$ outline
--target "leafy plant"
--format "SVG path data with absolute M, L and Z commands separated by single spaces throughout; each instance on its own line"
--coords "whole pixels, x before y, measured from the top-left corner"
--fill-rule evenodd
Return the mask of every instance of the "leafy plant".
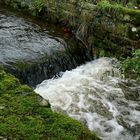
M 133 57 L 131 58 L 127 58 L 127 59 L 123 61 L 122 66 L 124 70 L 126 76 L 129 77 L 133 76 L 137 79 L 140 79 L 140 49 L 136 50 L 133 54 Z
M 39 13 L 45 9 L 45 0 L 35 0 L 33 9 L 32 9 L 34 17 L 35 16 L 39 15 Z

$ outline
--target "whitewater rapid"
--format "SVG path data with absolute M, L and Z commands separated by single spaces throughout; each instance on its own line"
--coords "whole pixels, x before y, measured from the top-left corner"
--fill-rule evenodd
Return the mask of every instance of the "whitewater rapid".
M 119 68 L 119 62 L 114 58 L 105 58 L 105 57 L 93 61 L 78 67 L 75 69 L 61 73 L 61 76 L 46 80 L 36 87 L 35 92 L 42 96 L 45 99 L 49 100 L 52 109 L 57 112 L 64 113 L 75 119 L 79 120 L 87 126 L 91 131 L 95 131 L 102 139 L 107 140 L 140 140 L 140 85 L 136 81 L 132 80 L 124 80 L 122 77 L 121 72 Z

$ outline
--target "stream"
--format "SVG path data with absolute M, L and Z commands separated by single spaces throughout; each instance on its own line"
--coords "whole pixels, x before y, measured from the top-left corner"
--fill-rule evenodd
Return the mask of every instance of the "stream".
M 7 9 L 0 8 L 0 63 L 4 68 L 7 71 L 13 74 L 25 83 L 34 87 L 36 87 L 35 92 L 50 102 L 52 110 L 69 115 L 71 117 L 80 121 L 92 131 L 96 132 L 103 140 L 140 140 L 140 82 L 130 79 L 125 79 L 121 73 L 119 61 L 114 58 L 104 57 L 94 60 L 86 48 L 75 39 L 71 34 L 63 32 L 62 28 L 49 24 L 45 24 L 38 20 L 26 16 L 22 16 L 18 13 L 9 12 Z
M 66 114 L 84 123 L 90 130 L 95 132 L 104 140 L 140 140 L 140 85 L 137 81 L 133 80 L 124 79 L 121 74 L 119 67 L 119 63 L 117 59 L 104 57 L 93 61 L 87 63 L 87 64 L 80 66 L 75 69 L 61 73 L 61 77 L 49 79 L 44 81 L 36 87 L 35 91 L 45 99 L 49 101 L 53 110 L 59 112 Z

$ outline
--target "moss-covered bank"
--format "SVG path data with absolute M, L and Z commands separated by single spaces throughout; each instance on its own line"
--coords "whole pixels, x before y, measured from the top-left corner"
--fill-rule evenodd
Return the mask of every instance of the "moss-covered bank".
M 98 139 L 96 135 L 92 133 L 80 123 L 79 122 L 68 117 L 64 115 L 52 112 L 50 108 L 46 106 L 42 106 L 40 102 L 41 102 L 42 98 L 35 94 L 31 88 L 25 85 L 21 85 L 17 79 L 13 76 L 9 74 L 6 74 L 4 71 L 0 70 L 0 123 L 0 139 L 4 139 L 5 138 L 11 140 L 23 140 L 21 139 L 28 140 L 48 140 L 46 139 L 53 140 L 96 140 Z
M 66 0 L 68 1 L 60 0 L 59 1 L 53 0 L 12 0 L 14 1 L 8 0 L 1 0 L 1 3 L 8 5 L 15 8 L 15 9 L 19 9 L 26 10 L 32 14 L 40 17 L 51 22 L 60 23 L 66 27 L 70 28 L 75 31 L 76 36 L 86 44 L 93 52 L 95 47 L 102 48 L 107 51 L 111 50 L 117 53 L 118 53 L 118 57 L 125 56 L 134 49 L 140 48 L 140 0 L 134 0 L 130 1 L 130 0 L 125 1 L 121 0 L 117 1 L 111 0 L 93 0 L 95 1 L 87 0 Z

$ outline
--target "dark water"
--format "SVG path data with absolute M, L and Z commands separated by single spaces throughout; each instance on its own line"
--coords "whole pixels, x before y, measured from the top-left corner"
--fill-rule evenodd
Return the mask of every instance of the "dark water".
M 56 74 L 61 71 L 69 70 L 91 59 L 91 57 L 89 54 L 88 49 L 83 46 L 76 40 L 72 34 L 64 32 L 63 29 L 66 27 L 61 27 L 48 24 L 40 21 L 36 19 L 33 19 L 26 15 L 23 16 L 19 13 L 14 13 L 9 11 L 5 9 L 0 8 L 0 63 L 4 66 L 7 71 L 15 75 L 19 78 L 24 82 L 33 86 L 41 82 L 42 80 L 50 78 Z

